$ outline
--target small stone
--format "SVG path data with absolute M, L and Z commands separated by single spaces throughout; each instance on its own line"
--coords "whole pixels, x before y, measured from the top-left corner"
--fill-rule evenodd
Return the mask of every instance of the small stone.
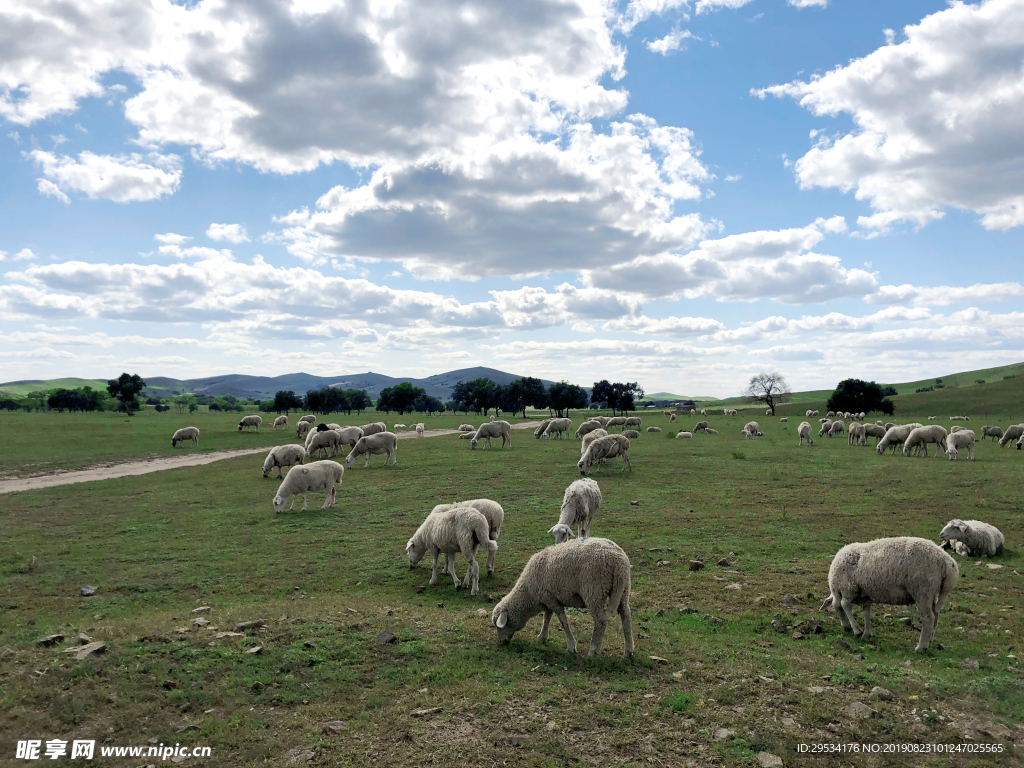
M 485 592 L 484 594 L 483 592 L 483 597 L 487 602 L 491 603 L 496 601 L 496 599 L 491 593 L 487 592 Z
M 671 565 L 671 561 L 664 560 L 660 560 L 656 562 L 657 567 L 661 567 Z
M 5 646 L 0 648 L 0 659 L 2 659 L 16 655 L 15 652 L 10 648 Z
M 413 717 L 417 717 L 417 718 L 439 713 L 442 711 L 442 707 L 432 707 L 434 708 L 420 709 L 414 710 L 409 714 Z
M 36 644 L 45 647 L 49 647 L 63 641 L 64 639 L 64 635 L 58 633 L 37 639 Z
M 248 649 L 244 653 L 251 655 L 257 655 L 261 654 L 263 650 L 263 646 L 255 646 Z
M 781 722 L 784 727 L 788 729 L 794 730 L 798 728 L 798 726 L 794 718 L 790 717 L 781 717 Z
M 310 762 L 315 759 L 315 753 L 311 750 L 299 747 L 301 748 L 293 748 L 286 753 L 286 758 L 289 764 L 300 764 Z
M 757 606 L 759 606 L 763 604 L 766 599 L 764 596 L 760 596 L 752 600 L 752 605 Z
M 265 620 L 256 620 L 252 621 L 241 622 L 236 624 L 233 629 L 234 632 L 243 632 L 248 630 L 262 627 L 266 624 Z
M 809 619 L 806 626 L 805 631 L 809 634 L 823 634 L 824 631 L 822 627 L 817 621 L 813 619 Z
M 775 631 L 781 634 L 787 633 L 790 630 L 790 626 L 788 622 L 782 618 L 781 614 L 776 614 L 771 624 L 771 625 Z
M 653 661 L 657 663 L 667 664 L 668 660 L 664 658 L 652 655 L 649 655 L 648 658 Z
M 437 603 L 437 607 L 440 609 L 442 609 L 446 606 L 442 603 Z
M 200 731 L 201 729 L 199 725 L 194 724 L 190 724 L 185 726 L 176 732 L 178 733 L 182 733 Z
M 912 621 L 913 620 L 909 617 L 902 617 L 897 620 L 897 622 L 906 625 L 910 625 Z
M 784 764 L 780 757 L 771 753 L 761 751 L 754 756 L 762 768 L 782 768 Z
M 547 730 L 552 731 L 557 730 L 559 726 L 557 722 L 553 721 L 549 721 L 546 726 Z
M 318 644 L 313 641 L 305 641 L 303 644 L 304 647 L 308 649 L 318 649 Z
M 678 680 L 683 678 L 685 672 L 682 670 L 671 673 L 673 678 Z
M 718 560 L 716 564 L 723 567 L 727 567 L 731 564 L 727 557 L 723 557 Z
M 177 688 L 177 684 L 176 681 L 170 680 L 166 680 L 162 683 L 161 687 L 167 690 L 172 690 Z
M 377 635 L 376 640 L 377 644 L 392 644 L 397 641 L 397 637 L 392 632 L 388 631 L 383 631 Z
M 481 608 L 476 611 L 476 615 L 480 617 L 485 618 L 489 615 L 487 610 L 482 608 Z
M 976 659 L 970 658 L 965 658 L 960 664 L 958 668 L 971 671 L 978 671 L 980 668 L 980 664 Z
M 895 699 L 895 694 L 890 690 L 877 686 L 876 686 L 871 689 L 870 694 L 873 697 L 883 701 L 889 702 Z
M 788 595 L 783 598 L 784 603 L 789 606 L 798 606 L 802 604 L 801 598 L 792 595 Z
M 697 560 L 690 560 L 688 564 L 689 570 L 693 572 L 699 571 L 705 567 L 705 563 L 701 561 Z
M 192 609 L 192 613 L 196 614 L 203 613 L 211 611 L 211 606 L 201 606 L 194 609 Z
M 170 638 L 162 635 L 151 635 L 139 638 L 138 642 L 145 643 L 169 643 L 173 641 Z
M 337 720 L 335 721 L 330 721 L 324 724 L 322 728 L 322 732 L 328 735 L 341 733 L 348 730 L 347 722 Z
M 216 637 L 217 639 L 228 638 L 232 638 L 245 637 L 244 633 L 236 632 L 229 632 L 226 631 L 222 632 L 217 632 Z
M 206 619 L 202 618 L 197 618 L 192 621 L 192 625 L 198 627 L 204 627 L 208 626 L 210 622 Z
M 854 702 L 844 709 L 847 715 L 855 719 L 867 719 L 872 717 L 877 713 L 869 707 L 861 702 Z
M 795 640 L 800 640 L 804 638 L 805 637 L 804 633 L 798 630 L 797 630 L 792 633 L 792 638 Z
M 742 586 L 738 583 L 732 583 L 725 586 L 724 588 L 728 590 L 735 590 L 737 591 L 742 589 Z
M 735 730 L 723 727 L 719 727 L 714 731 L 713 736 L 716 741 L 720 741 L 735 736 Z
M 102 642 L 94 642 L 80 647 L 75 655 L 76 660 L 83 660 L 89 656 L 101 654 L 105 652 L 107 648 L 106 644 Z
M 86 597 L 95 595 L 97 592 L 97 587 L 89 585 L 82 585 L 80 588 L 81 595 Z
M 995 570 L 996 569 L 1002 569 L 1004 566 L 1000 564 L 991 563 L 987 563 L 987 568 Z
M 80 645 L 86 645 L 94 641 L 94 638 L 84 633 L 80 633 L 74 640 Z
M 831 645 L 832 648 L 836 650 L 841 650 L 852 651 L 852 647 L 844 640 L 841 638 L 837 638 Z
M 809 686 L 807 689 L 810 693 L 818 695 L 825 693 L 827 689 L 822 686 Z
M 649 552 L 659 552 L 663 551 L 663 547 L 653 547 L 648 549 Z

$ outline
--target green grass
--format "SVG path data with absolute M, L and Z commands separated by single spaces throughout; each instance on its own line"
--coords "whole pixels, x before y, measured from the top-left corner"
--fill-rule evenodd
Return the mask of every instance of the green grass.
M 577 477 L 578 441 L 543 441 L 517 430 L 512 450 L 472 450 L 453 436 L 400 442 L 398 466 L 347 470 L 335 509 L 320 510 L 321 497 L 310 497 L 310 509 L 273 516 L 270 503 L 278 482 L 260 478 L 258 456 L 147 475 L 6 495 L 0 517 L 0 643 L 16 653 L 0 660 L 0 756 L 13 754 L 15 738 L 85 737 L 113 745 L 161 742 L 212 746 L 215 765 L 284 765 L 288 749 L 316 749 L 318 764 L 419 766 L 431 762 L 461 765 L 752 765 L 759 750 L 781 755 L 787 766 L 827 764 L 794 751 L 800 742 L 963 743 L 962 722 L 994 722 L 1013 728 L 1024 719 L 1020 666 L 1021 589 L 1020 453 L 983 443 L 974 462 L 884 456 L 837 439 L 797 448 L 796 424 L 761 418 L 764 439 L 742 440 L 743 416 L 709 418 L 721 434 L 678 441 L 644 433 L 631 450 L 634 472 L 622 473 L 614 462 L 594 473 L 605 497 L 592 533 L 618 541 L 632 559 L 636 661 L 623 661 L 620 627 L 610 621 L 602 659 L 585 659 L 592 622 L 584 611 L 568 612 L 582 654 L 570 658 L 555 627 L 546 646 L 537 645 L 538 616 L 506 648 L 496 646 L 488 598 L 455 591 L 450 581 L 428 586 L 429 567 L 408 568 L 403 545 L 433 504 L 458 498 L 491 497 L 507 509 L 494 577 L 481 576 L 481 592 L 504 595 L 531 554 L 549 543 L 564 488 Z M 932 650 L 914 655 L 917 632 L 897 621 L 912 609 L 878 606 L 871 645 L 846 637 L 852 652 L 831 647 L 841 631 L 833 613 L 814 613 L 826 593 L 828 562 L 841 544 L 888 535 L 935 536 L 952 516 L 981 517 L 1004 530 L 1009 551 L 994 570 L 960 559 L 961 581 L 941 619 Z M 159 449 L 176 417 L 153 415 L 111 420 L 104 430 L 74 438 L 83 461 L 105 454 L 103 442 L 118 441 L 135 453 Z M 1005 382 L 960 390 L 961 398 L 994 391 L 990 401 L 935 401 L 956 391 L 905 397 L 927 407 L 946 402 L 955 414 L 990 408 L 997 424 L 1021 419 Z M 4 467 L 29 444 L 19 429 L 59 453 L 62 440 L 41 441 L 61 415 L 14 415 L 2 422 Z M 42 635 L 82 631 L 109 644 L 107 654 L 82 662 L 33 642 Z M 288 438 L 282 433 L 239 434 L 230 418 L 215 415 L 203 426 L 203 444 L 222 447 Z M 210 628 L 178 633 L 205 604 L 210 625 L 229 630 L 240 620 L 266 619 L 267 629 L 218 641 Z M 771 627 L 776 614 L 791 622 L 816 617 L 826 632 L 797 640 Z M 868 703 L 879 717 L 854 723 L 843 711 L 853 700 Z M 877 684 L 896 692 L 892 704 L 870 700 L 867 692 Z M 348 725 L 341 734 L 322 734 L 322 724 L 337 719 Z M 668 427 L 667 417 L 647 413 L 644 424 Z M 949 765 L 949 758 L 918 758 L 913 765 Z M 977 673 L 958 667 L 966 656 L 982 662 Z M 375 642 L 384 629 L 398 636 L 392 645 Z M 100 589 L 95 598 L 78 595 L 86 582 Z M 414 718 L 411 712 L 435 707 L 441 712 Z M 707 564 L 694 573 L 686 565 L 694 558 Z M 737 734 L 716 742 L 719 726 Z M 1008 765 L 1006 754 L 985 764 Z
M 31 392 L 40 391 L 46 391 L 59 388 L 76 389 L 88 386 L 95 390 L 106 392 L 107 381 L 92 380 L 77 378 L 62 378 L 27 384 L 8 384 L 0 385 L 0 392 L 10 396 L 23 397 Z

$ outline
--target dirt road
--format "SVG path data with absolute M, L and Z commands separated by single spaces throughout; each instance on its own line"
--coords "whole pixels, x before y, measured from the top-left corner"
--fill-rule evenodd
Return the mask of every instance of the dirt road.
M 57 486 L 146 474 L 176 468 L 209 464 L 221 460 L 253 454 L 266 454 L 269 450 L 268 445 L 260 448 L 190 453 L 147 460 L 101 465 L 82 470 L 69 471 L 0 481 L 0 494 L 39 489 Z M 443 429 L 425 430 L 424 437 L 430 437 L 458 434 L 457 430 Z M 514 430 L 534 429 L 540 422 L 524 422 L 511 425 Z M 398 434 L 399 439 L 416 439 L 416 432 L 403 432 Z

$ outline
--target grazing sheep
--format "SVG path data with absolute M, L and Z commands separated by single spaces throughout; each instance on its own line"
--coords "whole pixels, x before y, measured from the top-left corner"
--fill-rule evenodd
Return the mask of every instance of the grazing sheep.
M 316 424 L 316 419 L 315 415 L 309 414 L 311 415 L 306 415 L 300 418 L 298 421 L 312 424 Z
M 942 548 L 947 549 L 958 541 L 965 546 L 955 549 L 962 555 L 972 557 L 990 557 L 997 556 L 1003 553 L 1004 543 L 1004 537 L 999 529 L 982 521 L 953 519 L 948 522 L 941 532 Z
M 788 417 L 781 417 L 780 420 L 780 422 L 788 422 Z
M 594 440 L 583 455 L 577 465 L 581 475 L 591 471 L 595 464 L 604 459 L 610 459 L 620 455 L 623 459 L 622 472 L 628 467 L 631 472 L 632 468 L 628 453 L 630 445 L 629 439 L 620 434 L 610 434 Z
M 192 442 L 194 446 L 198 447 L 199 441 L 199 432 L 198 428 L 192 427 L 185 427 L 177 430 L 172 437 L 172 447 L 176 447 L 178 443 L 188 440 Z
M 876 450 L 879 455 L 883 455 L 886 449 L 890 447 L 895 454 L 896 447 L 903 444 L 911 432 L 915 429 L 922 426 L 919 422 L 905 425 L 894 425 L 886 430 L 884 436 L 880 439 L 876 445 Z
M 514 587 L 493 609 L 492 618 L 500 645 L 508 644 L 516 632 L 523 628 L 531 617 L 543 612 L 544 618 L 538 642 L 546 643 L 551 616 L 557 615 L 566 638 L 568 652 L 575 653 L 576 643 L 565 613 L 565 607 L 586 608 L 595 622 L 588 657 L 600 656 L 607 623 L 607 613 L 621 616 L 626 658 L 631 657 L 634 652 L 629 601 L 631 584 L 630 563 L 624 551 L 608 539 L 588 538 L 552 545 L 533 555 L 527 563 Z
M 811 414 L 812 417 L 817 417 L 819 416 L 819 412 L 818 410 L 814 410 Z
M 489 422 L 492 423 L 496 420 L 496 416 L 495 415 L 491 415 L 489 418 Z
M 819 437 L 826 435 L 831 427 L 833 422 L 827 419 L 821 423 L 821 428 L 819 432 Z
M 883 425 L 886 430 L 890 429 L 895 426 L 897 426 L 895 423 L 887 422 Z M 920 423 L 919 426 L 921 426 Z
M 589 477 L 572 482 L 565 490 L 558 523 L 547 532 L 554 535 L 556 544 L 563 543 L 575 535 L 584 538 L 589 537 L 593 515 L 599 510 L 602 498 L 598 483 Z M 574 525 L 577 529 L 577 534 L 572 533 Z
M 310 457 L 323 452 L 327 452 L 327 459 L 336 456 L 340 448 L 341 440 L 341 436 L 339 431 L 329 429 L 318 432 L 311 432 L 308 440 L 305 446 L 306 455 Z
M 937 417 L 933 415 L 931 415 L 927 417 L 927 420 L 931 421 L 936 420 Z
M 706 435 L 717 435 L 718 431 L 714 429 L 710 428 L 706 428 L 704 431 Z
M 567 418 L 556 418 L 551 419 L 545 431 L 545 436 L 550 438 L 556 434 L 560 440 L 567 436 L 572 424 L 572 420 Z
M 946 449 L 947 431 L 940 425 L 935 424 L 916 428 L 911 431 L 904 442 L 903 454 L 908 457 L 912 448 L 916 455 L 920 453 L 927 458 L 927 444 L 936 444 L 936 450 L 935 457 L 938 458 Z
M 769 416 L 773 415 L 771 409 L 767 409 L 765 412 L 766 417 L 767 416 Z
M 673 413 L 673 414 L 670 415 L 670 423 L 676 421 L 677 415 Z
M 307 436 L 310 430 L 313 429 L 313 423 L 306 421 L 300 421 L 297 423 L 296 434 L 298 438 L 303 439 Z
M 502 441 L 501 448 L 505 448 L 507 442 L 509 448 L 511 448 L 511 426 L 509 422 L 505 421 L 493 421 L 481 425 L 478 429 L 471 442 L 471 448 L 475 450 L 478 443 L 481 439 L 485 439 L 488 450 L 491 446 L 490 441 L 493 436 L 495 438 L 500 437 Z
M 693 439 L 693 433 L 688 431 L 681 431 L 676 434 L 676 439 Z
M 481 543 L 491 552 L 497 552 L 497 542 L 490 539 L 488 522 L 482 513 L 473 507 L 457 506 L 444 512 L 430 513 L 407 543 L 406 552 L 412 570 L 428 551 L 433 559 L 432 573 L 429 584 L 434 586 L 437 582 L 437 567 L 439 555 L 444 552 L 446 559 L 446 569 L 453 579 L 456 589 L 463 587 L 455 572 L 455 554 L 460 551 L 468 562 L 466 582 L 471 580 L 471 596 L 479 593 L 479 565 L 476 560 L 476 552 Z
M 646 431 L 649 433 L 661 433 L 663 430 L 659 427 L 655 427 L 651 426 L 653 427 L 648 427 Z
M 1024 424 L 1009 425 L 999 440 L 999 447 L 1003 448 L 1011 441 L 1019 440 L 1024 434 Z
M 417 423 L 415 426 L 415 430 L 418 438 L 424 437 L 425 433 L 425 425 L 422 423 Z
M 397 433 L 398 431 L 407 429 L 407 425 L 405 424 L 395 423 L 393 426 L 393 431 Z
M 631 429 L 629 430 L 624 430 L 621 434 L 629 439 L 636 439 L 640 437 L 640 433 L 636 430 Z
M 610 419 L 604 424 L 605 429 L 611 430 L 611 428 L 615 426 L 619 426 L 625 429 L 626 421 L 626 417 L 622 416 L 608 418 Z
M 982 429 L 981 441 L 990 436 L 996 441 L 1003 436 L 1003 430 L 997 426 L 983 426 Z
M 583 436 L 596 429 L 605 429 L 605 424 L 597 419 L 590 419 L 590 420 L 583 422 L 578 428 L 575 434 L 576 439 L 581 439 Z
M 592 442 L 600 437 L 603 437 L 609 434 L 604 428 L 598 428 L 584 435 L 581 441 L 581 456 L 586 453 L 589 446 Z
M 746 439 L 753 439 L 757 437 L 759 433 L 759 426 L 757 422 L 750 421 L 746 424 L 741 431 L 744 435 Z
M 602 428 L 606 428 L 609 421 L 610 421 L 611 417 L 605 416 L 593 416 L 588 419 L 594 421 L 600 422 L 599 423 Z
M 642 417 L 636 416 L 632 416 L 630 417 L 626 417 L 625 422 L 625 427 L 632 427 L 638 429 L 642 426 Z
M 390 459 L 392 464 L 397 464 L 397 435 L 386 431 L 363 436 L 358 440 L 346 458 L 347 467 L 351 469 L 356 458 L 364 454 L 366 455 L 364 467 L 371 467 L 371 455 L 386 454 L 384 467 L 388 465 Z
M 916 604 L 923 631 L 915 651 L 920 652 L 927 648 L 934 634 L 938 616 L 956 585 L 960 572 L 955 561 L 937 545 L 925 539 L 913 537 L 881 538 L 867 543 L 853 543 L 842 548 L 833 559 L 828 576 L 830 595 L 818 610 L 834 605 L 844 629 L 865 640 L 871 640 L 870 609 L 873 602 L 894 605 Z M 862 605 L 865 626 L 862 634 L 853 614 L 853 605 Z
M 491 499 L 474 499 L 459 502 L 436 505 L 430 514 L 445 512 L 458 507 L 469 507 L 475 509 L 483 515 L 488 525 L 488 538 L 496 544 L 506 515 L 501 505 Z M 489 549 L 485 567 L 488 574 L 493 576 L 496 550 Z M 469 581 L 470 575 L 468 569 L 465 581 Z
M 706 430 L 709 425 L 708 421 L 701 421 L 697 423 L 691 431 L 695 433 Z
M 805 411 L 805 418 L 809 418 L 813 416 L 813 411 L 809 409 Z
M 257 433 L 262 422 L 262 418 L 257 415 L 250 415 L 242 418 L 238 425 L 238 431 L 242 431 L 244 427 L 255 427 Z
M 344 468 L 337 462 L 326 460 L 304 465 L 296 465 L 292 466 L 279 487 L 273 502 L 275 514 L 280 514 L 289 499 L 300 494 L 303 496 L 303 511 L 307 510 L 307 493 L 327 493 L 322 509 L 334 506 L 336 499 L 336 485 L 342 483 Z M 296 499 L 293 498 L 290 510 L 294 509 Z
M 475 432 L 476 428 L 469 424 L 461 424 L 458 428 L 458 432 Z
M 738 415 L 738 409 L 733 409 L 727 408 L 723 409 L 723 416 L 733 416 Z
M 288 419 L 287 415 L 280 415 L 274 420 L 273 425 L 274 430 L 281 428 L 287 427 L 288 423 Z
M 836 413 L 833 411 L 829 410 L 826 414 L 826 418 L 833 419 L 836 417 Z
M 954 433 L 963 429 L 964 429 L 964 427 L 957 425 L 952 427 L 949 431 L 950 433 Z
M 802 446 L 804 440 L 806 440 L 808 445 L 813 445 L 813 441 L 811 435 L 811 427 L 810 423 L 805 421 L 800 424 L 798 428 L 798 434 L 799 438 L 798 442 L 798 446 Z
M 959 449 L 967 448 L 968 452 L 968 458 L 974 461 L 974 450 L 976 438 L 975 433 L 971 430 L 963 430 L 949 434 L 947 438 L 947 446 L 946 453 L 950 460 L 957 460 Z
M 859 445 L 867 445 L 867 437 L 876 437 L 876 447 L 878 441 L 885 435 L 886 431 L 883 426 L 875 424 L 870 424 L 866 425 L 863 425 L 863 434 Z
M 262 476 L 266 479 L 274 467 L 278 468 L 278 479 L 282 479 L 282 468 L 303 464 L 306 456 L 305 448 L 301 445 L 291 444 L 285 444 L 271 449 L 267 456 L 263 465 Z
M 701 416 L 707 416 L 707 409 L 700 409 L 699 413 L 700 413 Z
M 845 426 L 843 420 L 836 420 L 838 421 L 833 421 L 829 429 L 828 435 L 831 439 L 831 437 L 836 437 L 842 434 Z
M 536 429 L 534 433 L 535 438 L 539 439 L 543 436 L 546 436 L 545 432 L 552 419 L 544 419 Z M 475 431 L 475 428 L 472 430 Z
M 354 447 L 358 441 L 364 436 L 361 427 L 344 427 L 336 431 L 339 435 L 339 446 L 348 445 L 346 446 Z
M 371 423 L 360 427 L 363 431 L 364 437 L 375 434 L 387 432 L 386 425 L 382 422 Z
M 863 438 L 864 425 L 857 422 L 852 422 L 849 427 L 848 432 L 848 445 L 856 444 L 860 444 Z

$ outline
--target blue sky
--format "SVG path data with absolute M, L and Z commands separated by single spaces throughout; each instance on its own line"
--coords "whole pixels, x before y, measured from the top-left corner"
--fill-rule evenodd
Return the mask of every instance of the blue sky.
M 506 3 L 433 0 L 151 3 L 79 0 L 70 3 L 14 2 L 0 11 L 0 323 L 6 380 L 63 376 L 260 374 L 380 372 L 419 376 L 476 364 L 585 384 L 600 378 L 639 380 L 650 391 L 732 396 L 754 372 L 780 370 L 795 388 L 827 387 L 850 375 L 893 382 L 1022 360 L 1024 203 L 1024 0 L 967 4 L 801 0 L 576 0 Z

